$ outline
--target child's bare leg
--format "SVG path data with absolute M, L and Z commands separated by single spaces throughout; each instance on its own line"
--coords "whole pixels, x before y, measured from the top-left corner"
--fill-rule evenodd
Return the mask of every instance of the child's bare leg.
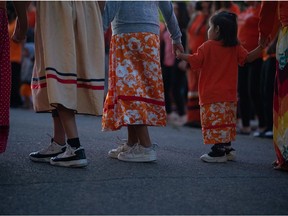
M 54 134 L 53 138 L 56 143 L 60 145 L 65 145 L 65 139 L 66 141 L 65 137 L 66 139 L 65 134 L 65 132 L 58 114 L 57 110 L 53 110 L 52 113 L 53 122 L 54 128 Z
M 146 148 L 151 147 L 152 143 L 151 145 L 150 135 L 149 137 L 148 127 L 145 125 L 133 125 L 134 129 L 139 140 L 139 144 Z
M 137 136 L 136 131 L 133 125 L 128 125 L 127 129 L 128 131 L 128 138 L 127 145 L 132 146 L 137 143 L 139 142 L 137 141 L 139 141 Z
M 78 134 L 75 117 L 75 114 L 73 110 L 69 109 L 66 108 L 61 105 L 58 105 L 57 109 L 58 111 L 59 117 L 61 121 L 63 128 L 68 139 L 78 138 Z

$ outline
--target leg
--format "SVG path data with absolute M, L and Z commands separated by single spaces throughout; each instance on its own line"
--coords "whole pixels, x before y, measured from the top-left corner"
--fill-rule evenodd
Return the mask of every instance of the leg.
M 54 133 L 53 137 L 54 141 L 60 145 L 65 145 L 66 140 L 65 136 L 65 132 L 60 119 L 59 116 L 58 112 L 57 110 L 53 110 L 52 113 L 54 129 Z
M 258 128 L 260 133 L 264 131 L 266 128 L 266 124 L 264 115 L 264 111 L 263 107 L 264 107 L 262 98 L 261 97 L 261 82 L 260 84 L 261 79 L 262 61 L 263 63 L 262 59 L 258 59 L 251 63 L 249 68 L 250 80 L 250 89 L 251 101 L 255 111 L 255 113 L 258 118 L 259 123 Z
M 67 143 L 68 145 L 64 153 L 51 158 L 50 163 L 50 164 L 58 166 L 71 167 L 82 167 L 87 166 L 88 162 L 86 158 L 85 152 L 83 148 L 81 147 L 80 142 L 78 136 L 78 134 L 74 111 L 70 109 L 68 109 L 61 105 L 57 105 L 57 109 L 59 116 L 60 122 L 62 123 L 63 129 L 64 130 L 67 137 Z M 59 122 L 57 122 L 57 127 L 60 127 Z
M 130 125 L 129 124 L 127 128 L 128 132 L 128 139 L 127 144 L 128 146 L 132 146 L 137 143 L 139 142 L 138 137 L 136 133 L 136 131 L 134 127 L 135 126 Z
M 51 139 L 51 143 L 45 148 L 40 150 L 40 151 L 30 153 L 29 157 L 32 161 L 39 162 L 46 162 L 50 163 L 50 159 L 59 155 L 60 154 L 64 153 L 66 149 L 65 144 L 66 146 L 65 137 L 65 132 L 60 119 L 59 116 L 58 112 L 56 109 L 52 111 L 52 116 L 53 120 L 54 130 L 53 138 Z
M 139 144 L 144 147 L 147 148 L 151 147 L 151 142 L 147 126 L 145 125 L 134 125 L 129 127 L 133 127 L 134 131 L 136 132 L 136 136 L 137 136 L 139 140 Z
M 61 105 L 58 105 L 57 109 L 59 116 L 59 120 L 61 120 L 62 125 L 68 140 L 69 139 L 78 138 L 78 134 L 76 122 L 75 118 L 75 114 L 73 110 L 68 109 Z M 57 123 L 57 127 L 60 126 L 58 121 Z
M 246 134 L 250 134 L 251 131 L 250 126 L 250 98 L 248 88 L 249 90 L 248 83 L 248 66 L 243 66 L 245 67 L 239 67 L 238 80 L 238 92 L 240 100 L 239 103 L 240 112 L 240 116 L 242 123 L 242 127 L 243 127 L 240 132 L 241 133 Z
M 152 146 L 147 126 L 145 125 L 131 125 L 128 127 L 131 127 L 131 132 L 133 128 L 133 130 L 137 133 L 135 133 L 138 138 L 139 142 L 139 145 L 135 145 L 130 149 L 127 151 L 119 153 L 118 158 L 120 160 L 130 162 L 151 162 L 156 160 L 157 158 L 156 152 Z

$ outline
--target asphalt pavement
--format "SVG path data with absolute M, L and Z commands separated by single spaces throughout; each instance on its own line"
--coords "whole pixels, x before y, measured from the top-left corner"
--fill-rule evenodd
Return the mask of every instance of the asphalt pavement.
M 48 164 L 31 162 L 28 156 L 30 152 L 41 149 L 51 141 L 48 134 L 52 134 L 52 120 L 50 114 L 36 114 L 33 110 L 12 109 L 10 134 L 6 152 L 0 155 L 0 215 L 7 215 L 171 215 L 288 215 L 288 172 L 274 171 L 271 164 L 276 157 L 271 139 L 257 138 L 252 136 L 238 135 L 236 141 L 232 144 L 237 152 L 237 161 L 218 164 L 203 163 L 199 158 L 203 153 L 209 152 L 209 146 L 203 144 L 201 130 L 191 128 L 170 126 L 164 127 L 150 127 L 149 131 L 153 142 L 157 143 L 158 161 L 151 163 L 128 163 L 108 158 L 107 153 L 110 149 L 116 147 L 117 139 L 126 138 L 126 128 L 113 132 L 101 132 L 101 118 L 90 116 L 77 116 L 77 120 L 80 139 L 89 161 L 89 165 L 85 168 L 71 168 L 55 167 Z

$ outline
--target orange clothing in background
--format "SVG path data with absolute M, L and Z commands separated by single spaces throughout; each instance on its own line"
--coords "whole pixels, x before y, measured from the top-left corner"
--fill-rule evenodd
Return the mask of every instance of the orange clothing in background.
M 190 55 L 189 60 L 190 66 L 194 69 L 201 69 L 200 73 L 199 82 L 199 105 L 214 103 L 219 102 L 228 102 L 237 101 L 237 92 L 238 70 L 238 64 L 243 65 L 247 57 L 248 53 L 246 49 L 243 46 L 239 45 L 231 47 L 224 47 L 220 41 L 209 40 L 201 45 L 198 49 L 197 53 Z
M 22 44 L 20 43 L 15 43 L 11 38 L 12 35 L 14 31 L 16 24 L 16 20 L 11 23 L 9 23 L 8 28 L 10 40 L 10 62 L 14 62 L 21 63 L 22 55 Z
M 28 22 L 29 28 L 35 28 L 36 18 L 36 11 L 34 10 L 30 10 L 27 12 Z
M 240 9 L 238 5 L 232 2 L 231 1 L 231 5 L 230 10 L 231 12 L 236 14 L 237 15 L 241 14 L 240 13 Z
M 272 39 L 274 35 L 275 35 L 278 30 L 279 25 L 281 22 L 282 27 L 288 26 L 288 5 L 286 0 L 286 2 L 278 1 L 263 1 L 261 5 L 260 20 L 259 25 L 260 33 L 261 37 L 266 38 L 270 36 L 271 36 Z
M 198 47 L 202 45 L 207 39 L 207 23 L 206 25 L 207 17 L 203 13 L 199 12 L 194 19 L 191 25 L 188 29 L 188 47 L 190 52 L 194 53 L 197 51 Z
M 259 34 L 258 30 L 259 16 L 261 6 L 260 2 L 256 7 L 251 6 L 249 7 L 244 11 L 238 15 L 238 37 L 241 43 L 244 47 L 246 50 L 251 51 L 257 47 L 258 46 Z

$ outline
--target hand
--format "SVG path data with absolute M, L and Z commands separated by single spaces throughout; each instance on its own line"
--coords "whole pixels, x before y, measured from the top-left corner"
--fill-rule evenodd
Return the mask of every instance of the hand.
M 264 47 L 265 49 L 266 45 L 267 47 L 270 42 L 270 36 L 266 38 L 262 37 L 260 37 L 258 43 L 263 49 Z
M 177 56 L 177 52 L 183 53 L 184 52 L 184 48 L 183 48 L 182 44 L 173 44 L 173 52 L 175 56 Z
M 187 64 L 189 64 L 185 61 L 180 61 L 178 64 L 178 68 L 183 71 L 186 71 L 187 67 Z

